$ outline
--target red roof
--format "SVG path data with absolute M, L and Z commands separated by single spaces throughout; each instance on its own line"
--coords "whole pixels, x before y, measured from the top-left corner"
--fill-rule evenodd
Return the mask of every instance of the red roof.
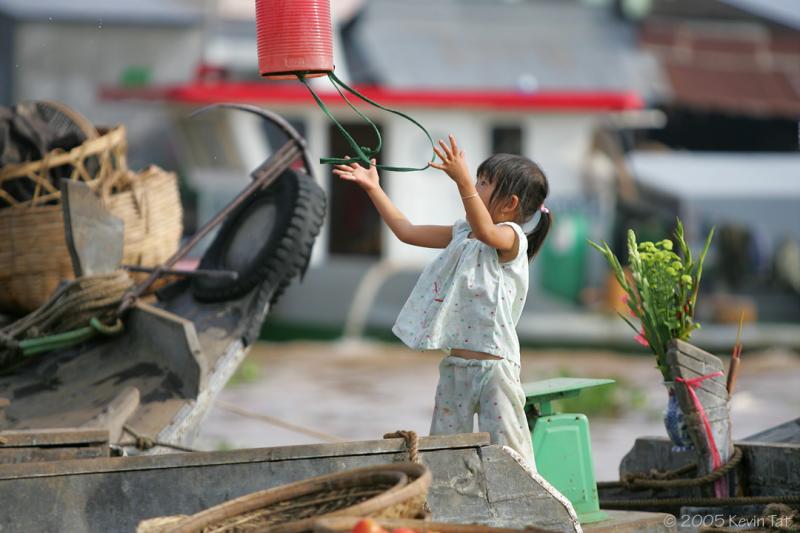
M 393 89 L 372 86 L 356 88 L 365 96 L 387 107 L 415 108 L 460 109 L 574 111 L 613 111 L 639 109 L 644 107 L 642 99 L 635 91 L 541 91 L 530 93 L 503 91 L 472 91 L 462 90 L 440 91 L 420 89 Z M 223 102 L 241 102 L 261 104 L 301 105 L 316 104 L 307 89 L 299 83 L 293 84 L 269 82 L 217 82 L 197 81 L 192 83 L 152 88 L 107 88 L 100 91 L 103 99 L 140 99 L 199 105 Z M 320 95 L 328 106 L 346 105 L 336 92 L 326 93 Z M 361 104 L 357 97 L 351 99 Z
M 767 72 L 754 68 L 724 69 L 711 69 L 694 65 L 667 64 L 665 66 L 677 101 L 685 105 L 697 108 L 713 109 L 758 116 L 776 116 L 795 117 L 800 116 L 800 94 L 787 74 L 775 71 Z
M 756 116 L 778 116 L 794 119 L 800 114 L 800 32 L 776 31 L 743 31 L 737 27 L 711 27 L 664 20 L 645 23 L 640 36 L 642 45 L 656 53 L 671 84 L 673 103 L 693 108 Z

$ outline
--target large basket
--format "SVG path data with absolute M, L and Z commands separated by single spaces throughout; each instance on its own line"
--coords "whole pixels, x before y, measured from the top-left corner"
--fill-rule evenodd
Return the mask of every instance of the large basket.
M 311 533 L 316 520 L 324 516 L 369 516 L 389 518 L 412 518 L 424 515 L 424 505 L 432 474 L 424 465 L 412 463 L 400 463 L 362 468 L 313 478 L 242 496 L 183 519 L 173 518 L 149 520 L 141 523 L 137 531 L 150 533 L 156 531 L 177 533 L 202 532 L 206 533 L 255 531 L 273 533 Z
M 51 191 L 43 184 L 41 193 L 27 206 L 17 205 L 0 210 L 0 310 L 15 313 L 29 313 L 44 303 L 63 279 L 74 279 L 72 266 L 65 239 L 60 193 Z M 166 260 L 177 250 L 182 232 L 182 212 L 175 174 L 152 166 L 138 173 L 116 168 L 116 164 L 106 163 L 114 167 L 113 173 L 87 180 L 81 178 L 97 191 L 109 211 L 124 221 L 123 263 L 132 265 L 153 266 Z M 48 201 L 57 205 L 42 205 Z
M 60 192 L 57 183 L 53 183 L 51 176 L 53 169 L 64 167 L 69 173 L 69 179 L 84 181 L 94 190 L 98 190 L 100 186 L 107 183 L 118 173 L 127 171 L 126 153 L 127 149 L 125 130 L 122 125 L 106 130 L 99 130 L 102 135 L 88 140 L 69 151 L 58 149 L 50 152 L 41 160 L 3 166 L 0 170 L 0 207 L 20 208 L 42 206 L 60 200 Z M 25 200 L 19 200 L 3 189 L 5 185 L 16 180 L 32 182 L 32 198 Z

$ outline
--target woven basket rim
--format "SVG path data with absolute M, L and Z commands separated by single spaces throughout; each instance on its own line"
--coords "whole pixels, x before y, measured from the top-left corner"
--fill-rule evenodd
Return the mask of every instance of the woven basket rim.
M 8 164 L 0 167 L 0 181 L 11 178 L 26 178 L 28 172 L 40 169 L 43 164 L 54 167 L 66 164 L 77 157 L 83 157 L 95 155 L 101 152 L 126 141 L 126 133 L 124 124 L 106 128 L 97 128 L 99 134 L 96 138 L 89 139 L 68 151 L 61 149 L 54 149 L 47 153 L 44 158 L 36 160 L 13 164 Z
M 130 180 L 133 175 L 142 183 L 150 184 L 149 180 L 172 180 L 177 179 L 177 174 L 173 171 L 167 170 L 155 165 L 149 165 L 140 171 L 124 170 L 118 170 L 114 172 L 110 181 L 115 183 L 121 182 L 125 187 L 118 189 L 103 188 L 99 191 L 95 191 L 104 203 L 133 194 L 132 191 L 122 179 Z M 12 217 L 23 216 L 23 214 L 36 216 L 35 213 L 45 213 L 49 211 L 59 211 L 63 209 L 60 196 L 53 198 L 51 203 L 39 203 L 32 205 L 28 203 L 13 205 L 0 205 L 0 217 Z
M 254 511 L 271 503 L 292 498 L 327 488 L 334 484 L 344 481 L 356 484 L 360 481 L 378 480 L 382 476 L 394 478 L 396 482 L 392 487 L 377 495 L 355 505 L 331 513 L 299 520 L 294 524 L 298 526 L 305 525 L 309 530 L 315 521 L 324 516 L 334 516 L 344 514 L 353 515 L 370 514 L 418 495 L 425 494 L 430 486 L 432 478 L 430 471 L 423 465 L 412 463 L 394 463 L 389 464 L 366 467 L 323 475 L 244 495 L 222 503 L 193 515 L 175 525 L 170 531 L 174 533 L 188 533 L 200 530 L 222 520 L 241 514 Z

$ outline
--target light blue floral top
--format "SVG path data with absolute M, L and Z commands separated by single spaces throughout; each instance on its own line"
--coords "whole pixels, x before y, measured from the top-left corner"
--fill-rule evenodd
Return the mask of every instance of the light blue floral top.
M 520 316 L 527 296 L 528 280 L 527 238 L 518 224 L 511 222 L 500 223 L 511 226 L 518 235 L 519 246 L 517 256 L 504 263 L 500 263 L 497 250 L 474 238 L 467 238 L 472 229 L 465 220 L 458 220 L 453 227 L 453 239 L 434 261 L 425 268 L 400 313 L 393 327 L 393 332 L 410 348 L 420 350 L 442 349 L 447 353 L 452 349 L 466 349 L 495 355 L 520 365 L 519 343 L 515 328 Z

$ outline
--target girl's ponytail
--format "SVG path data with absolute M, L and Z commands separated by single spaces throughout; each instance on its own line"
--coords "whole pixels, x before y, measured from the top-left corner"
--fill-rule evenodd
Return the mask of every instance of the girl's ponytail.
M 528 247 L 527 248 L 527 254 L 529 262 L 532 261 L 535 256 L 539 251 L 552 225 L 553 217 L 549 209 L 543 206 L 540 210 L 540 217 L 538 223 L 530 234 L 527 234 Z

